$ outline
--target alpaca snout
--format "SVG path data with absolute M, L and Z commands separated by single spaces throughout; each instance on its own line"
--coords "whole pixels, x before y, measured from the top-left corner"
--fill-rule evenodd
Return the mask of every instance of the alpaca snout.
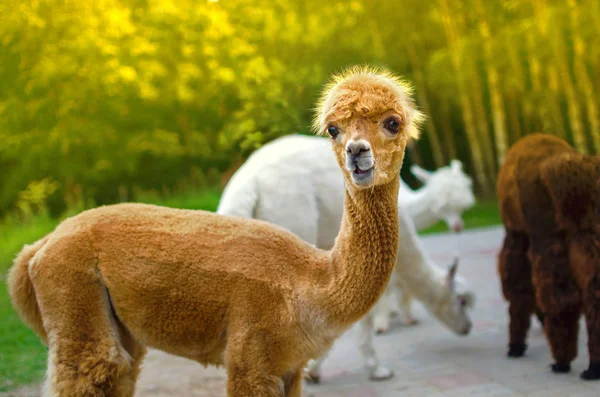
M 453 232 L 458 233 L 462 231 L 464 227 L 464 226 L 462 222 L 455 222 L 452 226 L 452 230 Z
M 370 152 L 371 148 L 369 142 L 363 139 L 353 140 L 348 141 L 346 145 L 346 149 L 347 155 L 356 156 L 360 155 L 364 153 Z
M 349 171 L 356 171 L 359 173 L 367 171 L 373 168 L 374 164 L 373 157 L 369 154 L 366 155 L 363 154 L 359 155 L 347 155 L 347 167 Z
M 467 336 L 470 332 L 472 328 L 472 323 L 470 322 L 464 326 L 461 330 L 459 330 L 458 334 L 461 336 Z
M 346 165 L 348 170 L 359 174 L 363 174 L 373 168 L 374 162 L 370 145 L 366 140 L 360 139 L 358 140 L 350 140 L 346 145 Z
M 358 154 L 353 154 L 350 152 L 346 152 L 346 167 L 350 174 L 350 176 L 355 185 L 362 187 L 367 187 L 371 186 L 374 180 L 374 168 L 375 162 L 370 150 L 366 151 L 358 151 Z

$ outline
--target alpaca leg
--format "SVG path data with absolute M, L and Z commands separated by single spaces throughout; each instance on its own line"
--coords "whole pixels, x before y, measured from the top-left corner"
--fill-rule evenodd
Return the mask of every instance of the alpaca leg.
M 498 265 L 503 295 L 509 302 L 509 316 L 510 320 L 509 331 L 509 344 L 508 357 L 519 357 L 523 356 L 527 347 L 526 342 L 527 333 L 530 327 L 530 319 L 535 307 L 535 296 L 531 278 L 531 265 L 526 253 L 529 247 L 529 240 L 527 234 L 507 229 L 502 249 L 499 255 Z
M 126 374 L 131 372 L 132 357 L 120 344 L 118 332 L 110 311 L 107 293 L 98 280 L 88 280 L 80 274 L 71 275 L 67 270 L 58 275 L 60 282 L 44 282 L 36 289 L 48 336 L 49 353 L 47 378 L 45 382 L 43 396 L 77 397 L 81 396 L 92 397 L 131 397 L 132 388 L 117 387 L 118 380 Z M 55 289 L 53 285 L 77 285 L 76 289 Z
M 228 365 L 227 397 L 251 397 L 255 396 L 276 397 L 280 397 L 284 395 L 284 385 L 281 378 L 271 374 L 252 368 L 245 364 L 241 365 L 239 364 Z
M 327 356 L 328 352 L 327 350 L 322 356 L 315 360 L 309 360 L 307 367 L 307 382 L 314 384 L 319 384 L 321 377 L 321 365 Z
M 564 235 L 558 234 L 554 236 L 539 238 L 532 238 L 531 244 L 532 274 L 534 284 L 536 288 L 536 296 L 539 309 L 545 314 L 544 323 L 546 336 L 551 348 L 555 362 L 552 366 L 553 372 L 562 373 L 570 371 L 570 363 L 576 357 L 579 319 L 581 315 L 581 295 L 571 275 Z
M 360 321 L 366 320 L 369 316 L 369 323 L 372 329 L 374 323 L 374 329 L 377 334 L 382 334 L 388 332 L 390 328 L 390 319 L 391 315 L 389 303 L 389 299 L 391 291 L 391 283 L 389 283 L 386 289 L 376 304 L 366 316 Z
M 147 352 L 147 348 L 143 345 L 137 342 L 128 330 L 124 326 L 124 325 L 117 321 L 119 330 L 121 344 L 130 355 L 132 358 L 130 369 L 120 376 L 117 380 L 115 385 L 116 395 L 126 397 L 133 397 L 138 376 L 141 370 L 141 364 Z
M 591 280 L 584 295 L 584 310 L 588 335 L 588 348 L 590 359 L 589 367 L 581 374 L 581 378 L 585 380 L 596 380 L 600 379 L 600 272 L 596 272 L 595 276 Z
M 562 312 L 549 314 L 545 320 L 545 325 L 546 335 L 550 345 L 555 362 L 551 367 L 554 373 L 565 373 L 570 371 L 570 362 L 577 356 L 577 342 L 579 326 L 579 320 L 581 313 L 581 308 L 572 306 L 564 309 Z
M 240 335 L 233 332 L 229 335 L 225 357 L 227 369 L 227 397 L 252 397 L 256 396 L 273 397 L 280 397 L 285 395 L 285 385 L 281 374 L 277 374 L 278 358 L 275 351 L 270 351 L 277 345 L 276 338 L 272 331 L 261 329 L 254 329 L 246 325 Z
M 228 380 L 227 383 L 227 393 L 228 397 L 251 397 L 255 396 L 278 397 L 285 395 L 285 386 L 282 378 L 272 374 L 270 372 L 260 368 L 257 364 L 263 361 L 268 361 L 263 357 L 259 357 L 252 355 L 245 359 L 241 357 L 233 362 L 228 362 L 227 367 Z
M 536 308 L 535 313 L 536 316 L 539 322 L 542 326 L 542 327 L 544 326 L 544 322 L 545 316 L 543 312 L 538 308 Z
M 400 300 L 399 295 L 401 292 L 397 286 L 393 285 L 391 285 L 391 289 L 389 295 L 388 303 L 389 305 L 390 317 L 394 318 L 395 317 L 399 316 L 399 315 L 401 311 L 400 305 L 398 303 Z M 390 285 L 392 282 L 394 281 L 390 281 Z
M 288 374 L 284 376 L 282 380 L 284 384 L 284 397 L 302 397 L 302 385 L 303 371 L 304 365 L 299 367 L 299 369 Z
M 390 369 L 380 364 L 375 350 L 373 344 L 374 335 L 373 328 L 373 314 L 370 312 L 359 321 L 359 348 L 363 357 L 369 376 L 370 380 L 385 380 L 393 377 L 393 371 Z
M 403 321 L 405 325 L 414 325 L 418 324 L 418 320 L 415 319 L 412 314 L 412 295 L 402 289 L 400 300 L 400 305 L 402 309 L 403 315 Z

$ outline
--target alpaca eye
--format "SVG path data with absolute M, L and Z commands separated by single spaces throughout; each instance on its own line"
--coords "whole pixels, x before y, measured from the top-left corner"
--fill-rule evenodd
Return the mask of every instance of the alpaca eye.
M 397 133 L 398 132 L 400 127 L 400 123 L 394 118 L 389 118 L 384 121 L 384 127 L 389 131 L 393 133 Z
M 330 135 L 332 138 L 336 138 L 339 133 L 339 130 L 334 126 L 329 126 L 327 130 L 327 131 Z
M 466 299 L 462 298 L 459 298 L 459 302 L 461 306 L 466 306 L 467 302 Z

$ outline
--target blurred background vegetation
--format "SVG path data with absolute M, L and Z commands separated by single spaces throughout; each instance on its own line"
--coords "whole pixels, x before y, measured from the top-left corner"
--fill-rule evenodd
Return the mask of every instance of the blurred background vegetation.
M 600 119 L 597 94 L 600 90 L 600 46 L 596 45 L 600 26 L 600 2 L 568 0 L 524 1 L 446 0 L 342 1 L 236 0 L 204 1 L 182 0 L 3 0 L 0 4 L 0 164 L 0 217 L 16 210 L 25 216 L 46 207 L 55 215 L 70 207 L 95 205 L 135 199 L 146 191 L 165 196 L 180 190 L 218 185 L 224 172 L 235 166 L 256 147 L 282 134 L 306 133 L 317 93 L 328 76 L 349 64 L 366 63 L 388 67 L 415 83 L 419 105 L 429 116 L 422 140 L 413 148 L 408 159 L 432 169 L 448 163 L 451 158 L 461 158 L 474 178 L 479 194 L 492 194 L 496 172 L 508 146 L 520 136 L 538 130 L 567 138 L 580 152 L 595 153 L 600 149 Z
M 459 157 L 474 180 L 479 197 L 493 199 L 496 173 L 509 145 L 521 136 L 538 130 L 564 137 L 582 153 L 600 153 L 600 45 L 600 0 L 431 0 L 331 0 L 327 1 L 305 0 L 1 0 L 0 11 L 0 278 L 23 243 L 29 243 L 51 230 L 59 218 L 96 205 L 125 201 L 143 201 L 177 207 L 215 209 L 221 186 L 251 151 L 272 139 L 290 133 L 307 133 L 317 95 L 328 76 L 348 65 L 364 63 L 390 68 L 414 83 L 418 104 L 428 115 L 422 139 L 410 149 L 405 164 L 416 162 L 432 170 Z M 43 368 L 44 349 L 15 316 L 2 285 L 0 289 L 0 390 L 36 378 Z M 487 200 L 474 216 L 473 225 L 479 225 L 496 207 Z

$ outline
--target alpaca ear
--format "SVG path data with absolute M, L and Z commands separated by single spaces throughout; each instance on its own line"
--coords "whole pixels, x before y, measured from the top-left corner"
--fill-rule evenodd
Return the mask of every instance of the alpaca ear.
M 428 171 L 415 164 L 413 164 L 410 168 L 410 172 L 418 179 L 423 183 L 426 183 L 431 175 L 431 172 Z
M 458 256 L 455 256 L 454 261 L 450 267 L 448 273 L 446 277 L 446 282 L 448 286 L 452 289 L 454 289 L 454 280 L 457 273 L 458 263 L 459 265 L 459 260 Z
M 461 161 L 456 159 L 453 159 L 450 164 L 452 170 L 455 171 L 461 171 L 463 166 Z

